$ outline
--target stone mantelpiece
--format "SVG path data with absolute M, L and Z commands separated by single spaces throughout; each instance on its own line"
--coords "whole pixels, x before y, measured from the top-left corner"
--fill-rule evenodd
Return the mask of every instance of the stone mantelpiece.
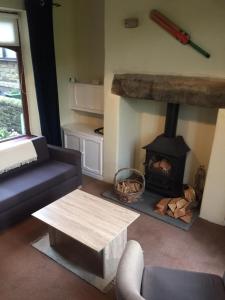
M 199 106 L 217 108 L 225 108 L 225 79 L 219 78 L 192 77 L 184 76 L 160 75 L 126 74 L 115 74 L 112 85 L 112 93 L 126 98 L 145 99 L 174 103 L 195 105 Z

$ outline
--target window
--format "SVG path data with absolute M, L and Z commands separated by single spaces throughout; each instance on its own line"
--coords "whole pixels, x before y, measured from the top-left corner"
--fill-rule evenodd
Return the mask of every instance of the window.
M 18 20 L 18 16 L 14 14 L 6 14 L 0 13 L 0 141 L 31 133 L 29 132 L 28 111 L 27 106 L 25 85 L 22 62 L 21 49 L 19 41 Z

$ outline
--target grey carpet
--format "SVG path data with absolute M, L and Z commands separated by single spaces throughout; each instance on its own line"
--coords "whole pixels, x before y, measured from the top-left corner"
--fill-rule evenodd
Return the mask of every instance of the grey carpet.
M 108 190 L 108 191 L 102 193 L 102 196 L 113 201 L 118 202 L 123 205 L 144 213 L 160 220 L 184 230 L 188 231 L 191 227 L 194 221 L 198 218 L 199 212 L 198 210 L 194 210 L 193 213 L 193 217 L 191 223 L 187 224 L 182 221 L 181 220 L 172 218 L 166 215 L 162 216 L 163 215 L 160 215 L 154 211 L 155 206 L 160 199 L 162 199 L 162 196 L 146 191 L 144 192 L 138 202 L 133 203 L 129 203 L 121 202 L 117 197 L 112 190 Z
M 46 233 L 48 229 L 47 225 L 33 218 L 28 218 L 22 222 L 5 231 L 0 233 L 0 258 L 1 262 L 0 271 L 0 299 L 7 300 L 84 300 L 116 300 L 114 289 L 110 290 L 109 294 L 104 294 L 48 257 L 30 245 L 35 240 Z M 145 256 L 145 264 L 153 266 L 160 266 L 168 268 L 178 268 L 192 271 L 212 273 L 222 276 L 225 269 L 225 227 L 210 223 L 200 218 L 197 219 L 189 231 L 185 231 L 142 213 L 140 217 L 128 227 L 128 240 L 133 239 L 138 241 L 142 245 Z M 113 187 L 110 184 L 84 176 L 83 179 L 83 190 L 97 196 Z

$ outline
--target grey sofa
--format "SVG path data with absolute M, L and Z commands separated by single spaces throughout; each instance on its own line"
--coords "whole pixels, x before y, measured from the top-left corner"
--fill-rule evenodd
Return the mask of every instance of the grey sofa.
M 135 241 L 129 241 L 119 264 L 116 279 L 116 291 L 118 300 L 213 300 L 225 300 L 225 280 L 216 275 L 177 270 L 157 267 L 144 266 L 143 252 L 139 243 Z
M 32 141 L 36 150 L 38 158 L 37 161 L 33 162 L 0 175 L 0 229 L 3 229 L 20 220 L 46 205 L 54 201 L 75 189 L 81 185 L 81 156 L 80 152 L 73 150 L 65 149 L 58 147 L 47 145 L 46 141 L 44 137 L 34 137 Z

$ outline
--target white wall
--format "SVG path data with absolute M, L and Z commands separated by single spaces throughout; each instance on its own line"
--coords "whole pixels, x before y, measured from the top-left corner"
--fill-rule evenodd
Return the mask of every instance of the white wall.
M 114 73 L 126 73 L 168 74 L 225 77 L 225 62 L 224 58 L 225 48 L 225 41 L 223 37 L 225 3 L 223 0 L 211 1 L 213 0 L 197 1 L 173 0 L 169 1 L 163 0 L 126 0 L 122 1 L 116 0 L 107 0 L 105 4 L 105 118 L 104 124 L 105 128 L 104 178 L 108 181 L 112 180 L 115 171 L 121 167 L 121 155 L 127 154 L 127 161 L 131 161 L 135 151 L 135 166 L 141 169 L 144 158 L 144 151 L 140 149 L 163 131 L 166 103 L 157 103 L 153 101 L 132 100 L 137 109 L 140 133 L 135 132 L 136 146 L 130 147 L 130 142 L 126 143 L 126 139 L 130 141 L 133 131 L 125 135 L 120 126 L 130 127 L 126 122 L 132 123 L 132 119 L 124 121 L 122 116 L 126 115 L 126 105 L 121 105 L 121 102 L 130 101 L 111 94 L 111 86 Z M 213 139 L 217 114 L 217 110 L 186 106 L 181 106 L 177 133 L 184 135 L 185 140 L 192 150 L 189 156 L 185 176 L 185 181 L 193 182 L 193 175 L 200 164 L 208 165 Z M 205 58 L 188 46 L 183 46 L 160 28 L 148 18 L 150 10 L 155 8 L 159 9 L 191 34 L 193 40 L 212 54 L 210 59 Z M 124 29 L 122 20 L 129 17 L 138 17 L 141 25 L 135 29 Z

